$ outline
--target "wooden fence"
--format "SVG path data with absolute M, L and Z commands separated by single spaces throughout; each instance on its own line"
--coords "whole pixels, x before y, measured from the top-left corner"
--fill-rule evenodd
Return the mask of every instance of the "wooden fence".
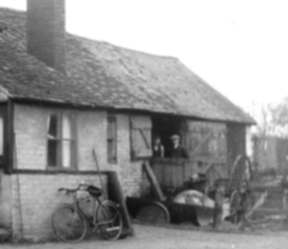
M 216 160 L 199 159 L 195 160 L 177 159 L 164 159 L 153 159 L 151 162 L 152 168 L 160 184 L 163 189 L 171 188 L 175 188 L 180 186 L 192 176 L 197 173 L 201 173 L 206 175 L 209 183 L 213 184 L 214 181 L 221 178 L 227 178 L 228 172 L 226 163 L 221 162 Z

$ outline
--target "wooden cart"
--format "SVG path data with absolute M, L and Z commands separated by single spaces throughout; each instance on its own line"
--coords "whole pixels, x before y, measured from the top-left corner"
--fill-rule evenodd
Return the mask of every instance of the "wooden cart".
M 199 191 L 193 190 L 194 192 L 183 191 L 179 190 L 177 195 L 173 194 L 167 197 L 165 196 L 153 171 L 149 164 L 145 163 L 143 166 L 150 183 L 151 183 L 152 197 L 146 198 L 141 198 L 127 197 L 127 204 L 130 215 L 140 221 L 154 224 L 177 223 L 188 222 L 197 226 L 201 225 L 203 222 L 208 223 L 213 216 L 214 204 L 212 199 Z M 209 205 L 207 205 L 207 200 L 209 200 Z
M 223 219 L 229 215 L 231 209 L 230 204 L 232 200 L 232 213 L 235 208 L 234 197 L 243 182 L 249 182 L 252 170 L 251 168 L 251 164 L 247 157 L 239 156 L 237 158 L 232 166 L 231 173 L 229 178 L 224 178 L 219 174 L 212 172 L 212 166 L 208 167 L 206 173 L 211 176 L 207 184 L 200 186 L 194 186 L 190 188 L 185 186 L 169 194 L 164 195 L 157 178 L 152 169 L 149 163 L 145 163 L 143 167 L 151 185 L 152 197 L 146 198 L 127 198 L 127 203 L 128 209 L 132 217 L 137 219 L 143 222 L 147 222 L 155 224 L 188 222 L 197 226 L 206 225 L 212 222 L 215 204 L 213 197 L 210 195 L 213 191 L 213 185 L 217 182 L 222 181 L 222 184 L 226 185 L 226 202 L 223 202 L 224 210 L 222 216 Z

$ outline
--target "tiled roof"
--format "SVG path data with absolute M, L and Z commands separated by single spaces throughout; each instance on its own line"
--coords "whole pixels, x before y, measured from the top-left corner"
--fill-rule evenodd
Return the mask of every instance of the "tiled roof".
M 7 29 L 0 33 L 0 92 L 7 97 L 14 98 L 32 99 L 75 104 L 76 105 L 109 107 L 119 109 L 130 109 L 180 115 L 215 120 L 245 123 L 254 123 L 253 119 L 218 92 L 193 73 L 176 58 L 152 55 L 119 47 L 105 42 L 95 41 L 68 34 L 66 44 L 66 67 L 67 75 L 65 76 L 44 64 L 26 53 L 25 26 L 25 13 L 6 9 L 0 9 L 0 23 L 4 23 Z

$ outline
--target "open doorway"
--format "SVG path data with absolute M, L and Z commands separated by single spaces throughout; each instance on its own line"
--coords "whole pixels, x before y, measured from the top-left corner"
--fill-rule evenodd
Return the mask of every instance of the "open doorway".
M 153 126 L 152 133 L 153 142 L 157 136 L 161 139 L 162 144 L 164 148 L 164 157 L 168 157 L 172 156 L 170 154 L 172 146 L 171 139 L 170 139 L 173 134 L 177 134 L 181 136 L 183 136 L 184 132 L 184 122 L 183 118 L 178 117 L 174 116 L 165 116 L 159 115 L 152 117 L 152 128 Z

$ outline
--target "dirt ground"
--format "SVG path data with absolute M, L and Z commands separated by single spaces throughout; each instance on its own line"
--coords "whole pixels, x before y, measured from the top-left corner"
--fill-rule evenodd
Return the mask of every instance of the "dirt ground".
M 224 233 L 220 232 L 204 231 L 198 231 L 187 229 L 178 229 L 174 227 L 155 227 L 144 225 L 135 225 L 135 236 L 120 240 L 121 241 L 111 242 L 95 240 L 90 240 L 75 244 L 61 243 L 54 243 L 17 245 L 5 244 L 1 245 L 1 249 L 9 249 L 13 248 L 26 249 L 75 249 L 93 249 L 97 248 L 114 249 L 177 249 L 248 249 L 283 249 L 287 248 L 288 242 L 288 231 L 264 232 Z

